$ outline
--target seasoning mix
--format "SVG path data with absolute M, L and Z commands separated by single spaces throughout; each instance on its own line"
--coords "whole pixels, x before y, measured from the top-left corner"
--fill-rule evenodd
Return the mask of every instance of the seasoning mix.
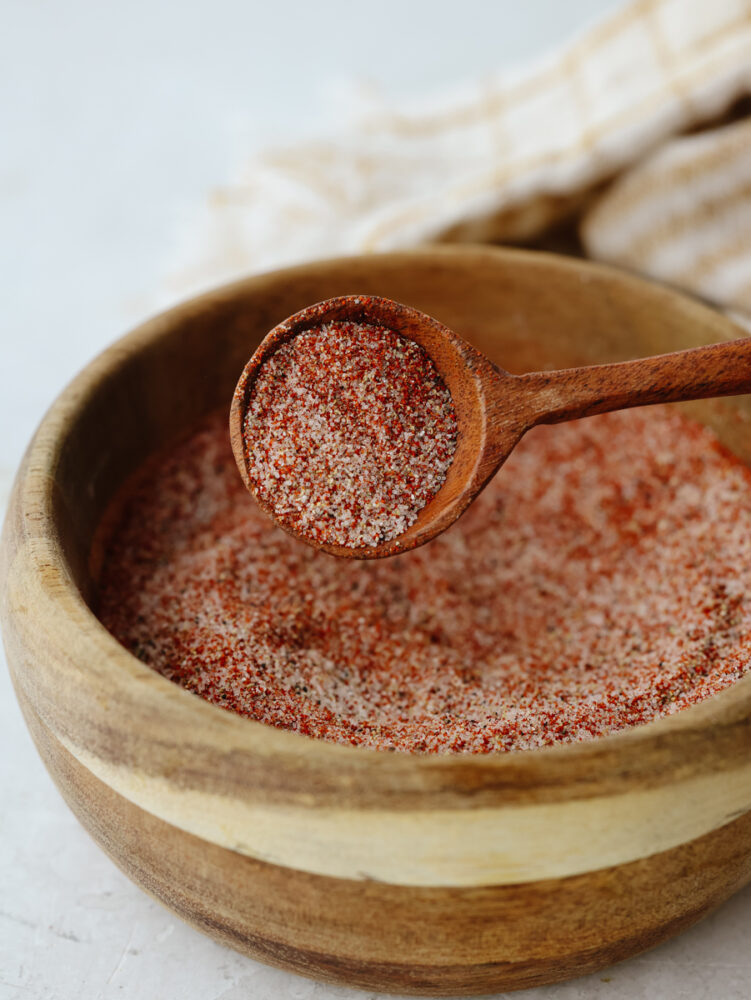
M 751 472 L 706 429 L 667 407 L 608 414 L 529 433 L 488 488 L 451 529 L 422 548 L 385 560 L 354 562 L 325 555 L 288 536 L 263 515 L 241 482 L 228 444 L 225 414 L 209 417 L 169 451 L 150 460 L 122 495 L 100 582 L 100 618 L 115 637 L 152 669 L 213 703 L 261 722 L 321 739 L 385 750 L 429 752 L 516 750 L 591 739 L 689 707 L 735 682 L 751 665 Z
M 276 350 L 261 366 L 252 388 L 243 427 L 248 472 L 258 496 L 271 507 L 276 518 L 310 540 L 350 547 L 375 546 L 403 534 L 441 487 L 453 457 L 457 435 L 457 419 L 449 391 L 426 351 L 420 345 L 383 326 L 335 321 L 302 332 Z

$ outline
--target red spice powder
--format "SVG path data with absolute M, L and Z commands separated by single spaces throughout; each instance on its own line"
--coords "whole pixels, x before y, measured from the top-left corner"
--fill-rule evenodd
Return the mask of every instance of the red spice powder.
M 270 523 L 243 488 L 228 445 L 224 414 L 212 417 L 157 462 L 149 462 L 127 494 L 118 526 L 112 535 L 101 583 L 100 618 L 113 635 L 152 668 L 212 702 L 259 721 L 321 739 L 388 750 L 481 753 L 587 740 L 675 712 L 728 687 L 751 665 L 751 472 L 720 445 L 712 433 L 669 409 L 653 408 L 610 414 L 530 432 L 480 498 L 450 530 L 420 549 L 382 561 L 344 562 L 300 544 Z
M 428 354 L 418 344 L 385 327 L 347 322 L 333 322 L 299 333 L 264 362 L 255 378 L 243 427 L 248 472 L 261 499 L 271 506 L 277 519 L 313 541 L 353 547 L 374 546 L 402 534 L 441 487 L 454 455 L 458 425 L 450 394 Z

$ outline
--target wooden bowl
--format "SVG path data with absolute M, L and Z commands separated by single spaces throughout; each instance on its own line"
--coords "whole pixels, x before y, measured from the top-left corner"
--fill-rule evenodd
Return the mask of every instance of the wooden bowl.
M 6 647 L 17 695 L 40 754 L 68 803 L 97 841 L 131 878 L 197 928 L 255 958 L 324 980 L 404 993 L 465 994 L 530 986 L 587 973 L 659 942 L 694 922 L 751 878 L 751 674 L 719 695 L 666 719 L 588 743 L 510 754 L 451 756 L 392 754 L 319 742 L 240 718 L 174 685 L 132 657 L 103 629 L 90 609 L 97 596 L 91 554 L 93 532 L 112 494 L 147 453 L 206 411 L 229 403 L 237 376 L 265 331 L 309 302 L 362 291 L 394 298 L 434 315 L 512 371 L 614 360 L 697 345 L 738 335 L 732 323 L 697 302 L 606 268 L 540 254 L 471 247 L 329 261 L 252 278 L 196 299 L 148 322 L 98 357 L 64 392 L 43 420 L 18 474 L 4 532 L 2 617 Z M 751 396 L 690 406 L 738 454 L 751 463 Z

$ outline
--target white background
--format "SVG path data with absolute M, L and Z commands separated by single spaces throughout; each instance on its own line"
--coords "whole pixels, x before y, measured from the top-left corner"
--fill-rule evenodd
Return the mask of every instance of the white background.
M 615 5 L 612 0 L 376 0 L 319 0 L 312 2 L 233 0 L 0 0 L 0 505 L 4 500 L 23 449 L 47 406 L 71 376 L 105 345 L 154 309 L 186 219 L 251 151 L 333 125 L 332 93 L 353 79 L 373 82 L 390 98 L 419 97 L 540 54 Z M 116 996 L 144 1000 L 265 1000 L 355 998 L 364 994 L 323 986 L 255 964 L 192 931 L 129 883 L 77 825 L 41 766 L 14 701 L 4 664 L 0 664 L 0 999 L 5 1000 L 110 1000 Z M 529 1000 L 588 1000 L 592 998 L 748 998 L 751 890 L 744 891 L 696 928 L 665 946 L 586 980 L 527 992 Z

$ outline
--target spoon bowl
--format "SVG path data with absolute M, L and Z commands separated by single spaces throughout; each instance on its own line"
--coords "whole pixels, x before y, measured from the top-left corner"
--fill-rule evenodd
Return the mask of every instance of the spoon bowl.
M 427 542 L 451 525 L 462 513 L 492 477 L 528 427 L 511 406 L 499 416 L 497 403 L 499 398 L 513 398 L 515 386 L 521 380 L 500 369 L 479 351 L 437 320 L 409 306 L 384 298 L 365 295 L 349 295 L 334 298 L 309 306 L 280 323 L 267 335 L 244 369 L 233 396 L 230 415 L 230 434 L 234 456 L 246 486 L 261 507 L 273 518 L 273 509 L 258 493 L 249 471 L 243 428 L 255 378 L 268 359 L 283 345 L 304 331 L 337 321 L 382 325 L 417 343 L 429 355 L 451 395 L 456 414 L 458 428 L 456 449 L 445 480 L 433 499 L 420 511 L 414 523 L 402 534 L 378 545 L 353 547 L 315 542 L 286 523 L 278 522 L 285 531 L 335 556 L 359 559 L 386 557 L 412 549 Z

